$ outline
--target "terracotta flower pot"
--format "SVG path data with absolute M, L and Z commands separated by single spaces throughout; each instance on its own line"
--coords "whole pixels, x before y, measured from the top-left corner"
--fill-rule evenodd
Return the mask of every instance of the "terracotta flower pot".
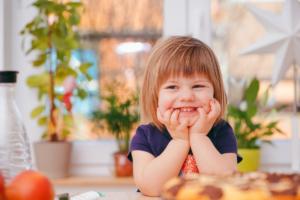
M 70 142 L 49 142 L 43 141 L 45 142 L 38 142 L 34 143 L 34 149 L 36 161 L 37 168 L 50 178 L 63 178 L 69 176 L 69 170 L 70 162 L 72 147 L 72 143 Z
M 114 157 L 115 171 L 115 175 L 119 177 L 125 177 L 132 176 L 133 172 L 133 169 L 132 164 L 127 158 L 127 153 L 117 152 L 115 154 L 114 152 Z

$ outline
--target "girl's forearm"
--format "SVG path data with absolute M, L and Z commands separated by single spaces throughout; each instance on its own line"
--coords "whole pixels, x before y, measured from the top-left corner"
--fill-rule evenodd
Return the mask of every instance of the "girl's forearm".
M 206 135 L 202 134 L 196 134 L 196 133 L 190 135 L 190 140 L 191 148 L 197 164 L 201 173 L 214 174 L 228 174 L 232 173 L 237 170 L 236 169 L 236 163 L 229 161 L 221 154 L 220 154 L 211 141 Z
M 178 175 L 182 165 L 188 153 L 190 146 L 188 141 L 180 140 L 171 140 L 166 148 L 161 155 L 152 160 L 144 169 L 142 173 L 141 179 L 139 182 L 140 189 L 143 194 L 151 196 L 159 196 L 162 188 L 165 183 L 171 178 Z

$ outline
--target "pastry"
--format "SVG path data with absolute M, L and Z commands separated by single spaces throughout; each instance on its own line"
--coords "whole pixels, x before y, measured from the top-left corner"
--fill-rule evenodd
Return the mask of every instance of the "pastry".
M 165 184 L 162 194 L 163 199 L 168 200 L 272 200 L 300 200 L 300 174 L 288 174 L 270 173 L 254 172 L 252 173 L 238 173 L 228 176 L 219 176 L 191 174 L 187 174 L 186 176 L 173 178 Z

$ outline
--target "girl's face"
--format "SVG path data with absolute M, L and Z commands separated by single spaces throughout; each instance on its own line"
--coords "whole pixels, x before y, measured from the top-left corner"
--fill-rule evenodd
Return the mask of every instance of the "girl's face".
M 159 111 L 163 114 L 169 109 L 173 110 L 178 109 L 180 110 L 179 117 L 179 122 L 181 122 L 183 118 L 188 118 L 190 125 L 197 119 L 198 114 L 197 107 L 203 107 L 207 113 L 210 111 L 209 101 L 213 99 L 214 93 L 214 89 L 212 84 L 209 80 L 207 76 L 201 74 L 190 77 L 178 76 L 180 77 L 171 77 L 166 80 L 161 86 L 159 90 L 158 99 L 158 105 Z

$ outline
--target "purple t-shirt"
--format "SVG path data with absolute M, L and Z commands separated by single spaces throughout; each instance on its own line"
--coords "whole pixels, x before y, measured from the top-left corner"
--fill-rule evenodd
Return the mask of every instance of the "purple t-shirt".
M 151 154 L 155 157 L 159 156 L 165 149 L 172 138 L 170 134 L 169 134 L 167 130 L 161 131 L 152 124 L 146 124 L 144 125 L 140 125 L 137 129 L 136 133 L 132 139 L 128 156 L 128 160 L 132 161 L 132 157 L 131 152 L 135 150 L 140 150 L 145 151 Z M 208 134 L 208 136 L 216 148 L 221 154 L 228 153 L 236 153 L 237 155 L 237 160 L 239 163 L 242 159 L 237 153 L 237 142 L 232 129 L 228 122 L 222 120 L 212 128 Z M 191 149 L 189 154 L 192 154 Z

